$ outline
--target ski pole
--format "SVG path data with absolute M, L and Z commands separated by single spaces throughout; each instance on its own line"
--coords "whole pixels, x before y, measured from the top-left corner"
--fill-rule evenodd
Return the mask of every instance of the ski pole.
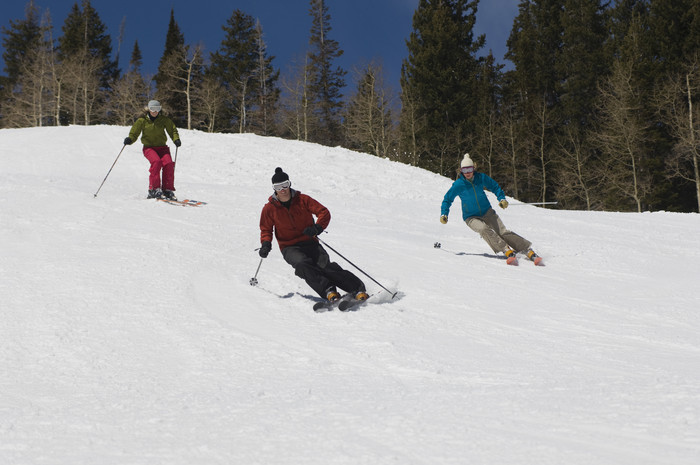
M 261 265 L 263 261 L 263 258 L 261 258 L 259 264 L 255 273 L 254 277 L 250 279 L 250 282 L 249 282 L 251 286 L 254 286 L 258 284 L 257 275 L 260 269 Z
M 357 266 L 320 238 L 318 238 L 321 243 L 326 246 L 338 255 L 345 260 L 351 265 L 361 272 L 382 288 L 391 294 L 392 300 L 399 291 L 393 293 L 386 288 L 364 271 Z
M 105 182 L 119 158 L 121 154 L 126 146 L 126 144 L 125 144 L 120 151 L 114 162 L 108 172 L 98 189 L 94 195 L 94 199 L 97 196 L 101 188 Z
M 528 205 L 553 205 L 558 204 L 558 201 L 554 201 L 550 202 L 542 202 L 522 203 L 517 203 L 509 204 L 509 206 Z

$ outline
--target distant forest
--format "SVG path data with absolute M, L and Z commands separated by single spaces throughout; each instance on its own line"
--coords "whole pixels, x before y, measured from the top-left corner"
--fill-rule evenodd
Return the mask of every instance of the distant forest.
M 473 34 L 479 0 L 420 0 L 414 14 L 398 90 L 385 84 L 381 65 L 365 64 L 351 75 L 333 62 L 343 53 L 342 45 L 333 39 L 331 14 L 326 0 L 309 0 L 309 47 L 304 62 L 282 75 L 267 50 L 261 21 L 237 9 L 222 25 L 226 35 L 216 51 L 205 54 L 199 45 L 187 44 L 172 10 L 157 74 L 144 76 L 139 42 L 134 42 L 127 70 L 119 69 L 105 25 L 89 0 L 74 4 L 58 35 L 48 14 L 28 1 L 25 16 L 2 26 L 4 69 L 0 81 L 0 128 L 100 124 L 131 125 L 149 99 L 156 98 L 179 127 L 210 132 L 251 133 L 346 147 L 453 177 L 464 154 L 469 152 L 480 170 L 497 180 L 508 194 L 524 202 L 558 202 L 555 208 L 618 211 L 700 212 L 700 0 L 522 0 L 508 40 L 506 57 L 514 66 L 508 70 L 483 50 L 486 36 Z

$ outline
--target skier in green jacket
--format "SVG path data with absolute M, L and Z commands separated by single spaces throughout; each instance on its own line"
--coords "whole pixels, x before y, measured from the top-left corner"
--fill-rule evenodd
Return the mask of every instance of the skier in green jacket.
M 148 104 L 144 115 L 137 119 L 130 130 L 129 135 L 124 141 L 124 145 L 130 145 L 142 134 L 141 141 L 143 145 L 143 154 L 150 163 L 149 189 L 147 198 L 163 198 L 175 200 L 174 173 L 175 166 L 168 147 L 166 131 L 176 147 L 180 147 L 181 143 L 177 129 L 171 119 L 161 113 L 161 104 L 156 100 L 150 100 Z M 161 182 L 161 170 L 162 172 L 162 185 Z

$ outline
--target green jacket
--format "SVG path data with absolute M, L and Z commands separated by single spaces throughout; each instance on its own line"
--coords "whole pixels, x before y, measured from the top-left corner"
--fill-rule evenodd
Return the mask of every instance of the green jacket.
M 156 147 L 165 146 L 167 142 L 166 131 L 173 141 L 178 140 L 179 136 L 177 129 L 171 119 L 160 114 L 152 121 L 147 114 L 136 120 L 129 133 L 129 137 L 132 141 L 136 141 L 141 133 L 143 133 L 141 141 L 145 147 Z

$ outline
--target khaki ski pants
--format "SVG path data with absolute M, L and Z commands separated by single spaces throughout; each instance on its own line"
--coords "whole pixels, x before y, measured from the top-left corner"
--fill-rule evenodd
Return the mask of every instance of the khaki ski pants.
M 509 246 L 516 252 L 525 252 L 530 248 L 531 242 L 511 231 L 507 230 L 500 218 L 491 207 L 484 216 L 475 217 L 471 217 L 466 220 L 467 226 L 479 234 L 487 243 L 492 249 L 494 253 L 505 252 Z

